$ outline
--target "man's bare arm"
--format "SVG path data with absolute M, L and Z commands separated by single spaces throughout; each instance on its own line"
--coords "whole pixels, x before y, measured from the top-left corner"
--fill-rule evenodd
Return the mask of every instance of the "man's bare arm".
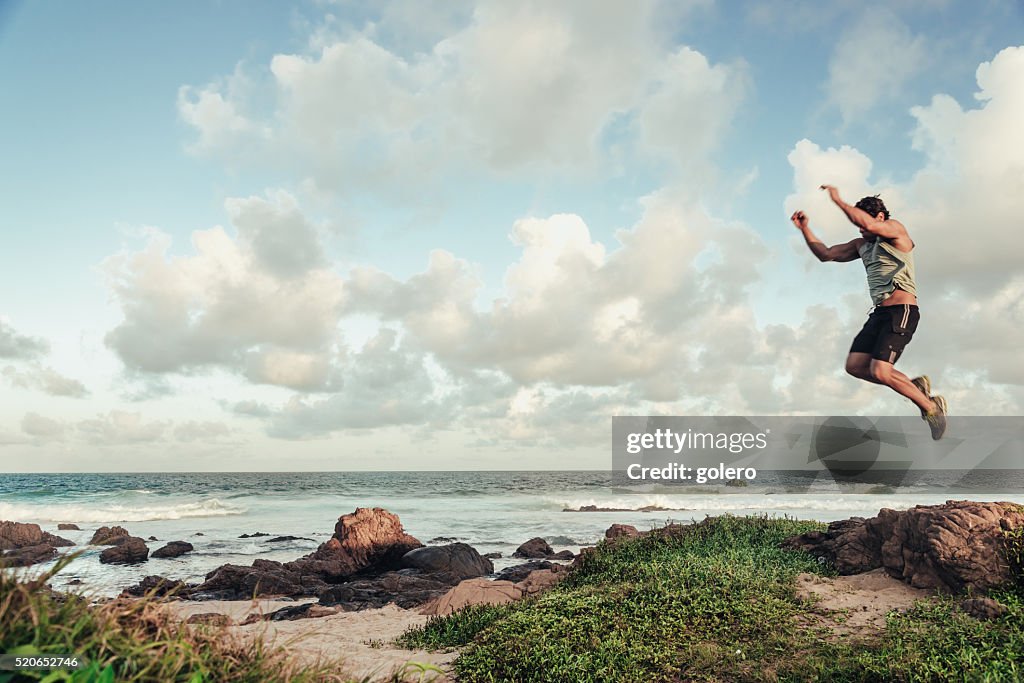
M 884 238 L 891 239 L 901 236 L 905 231 L 901 223 L 894 220 L 879 220 L 865 211 L 847 203 L 840 197 L 836 187 L 829 185 L 822 185 L 820 189 L 827 190 L 832 200 L 844 213 L 850 222 L 870 233 Z
M 802 234 L 809 249 L 820 262 L 848 262 L 859 258 L 859 247 L 864 240 L 860 237 L 845 243 L 831 246 L 827 246 L 810 230 L 808 216 L 803 211 L 797 211 L 791 217 L 792 222 Z

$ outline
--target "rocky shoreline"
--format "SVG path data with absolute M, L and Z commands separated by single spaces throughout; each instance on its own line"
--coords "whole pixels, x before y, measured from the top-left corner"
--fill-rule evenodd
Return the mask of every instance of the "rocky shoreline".
M 124 590 L 124 596 L 169 595 L 188 601 L 241 600 L 273 597 L 316 602 L 282 608 L 280 616 L 267 615 L 269 619 L 292 619 L 321 614 L 379 608 L 389 604 L 435 614 L 482 602 L 501 603 L 538 593 L 565 577 L 568 562 L 578 563 L 588 554 L 585 547 L 577 557 L 570 551 L 556 552 L 543 538 L 532 538 L 520 545 L 512 556 L 525 561 L 495 573 L 493 562 L 471 546 L 448 538 L 430 539 L 442 545 L 427 545 L 405 532 L 397 516 L 381 508 L 359 508 L 338 518 L 333 535 L 313 552 L 287 562 L 257 559 L 248 566 L 227 563 L 207 573 L 202 582 L 189 584 L 153 574 Z M 827 529 L 787 539 L 785 547 L 809 553 L 834 566 L 842 576 L 880 570 L 910 586 L 953 593 L 979 593 L 1015 580 L 1019 558 L 1007 556 L 1008 538 L 1024 535 L 1024 507 L 1016 504 L 951 501 L 941 505 L 920 506 L 904 511 L 883 509 L 873 518 L 854 518 L 831 523 Z M 0 567 L 23 567 L 56 559 L 59 549 L 75 544 L 29 523 L 0 522 Z M 154 558 L 179 557 L 195 550 L 187 541 L 168 541 L 151 553 L 145 541 L 119 526 L 98 528 L 88 544 L 108 546 L 100 555 L 100 563 L 139 564 Z M 691 525 L 674 525 L 643 533 L 630 525 L 614 524 L 604 534 L 608 542 L 650 533 L 674 533 Z M 256 531 L 242 536 L 254 538 L 271 535 Z
M 255 558 L 251 565 L 225 564 L 207 573 L 202 582 L 190 584 L 153 574 L 122 591 L 124 596 L 168 596 L 191 601 L 248 600 L 258 598 L 315 599 L 320 606 L 345 611 L 379 608 L 391 603 L 405 609 L 418 608 L 443 597 L 467 579 L 485 580 L 467 589 L 478 601 L 491 594 L 498 602 L 510 595 L 521 597 L 553 584 L 565 573 L 563 564 L 574 559 L 572 551 L 556 552 L 543 538 L 532 538 L 520 545 L 512 556 L 526 561 L 496 573 L 491 559 L 482 555 L 474 548 L 460 541 L 428 546 L 405 532 L 397 516 L 381 508 L 361 508 L 339 517 L 332 536 L 311 553 L 287 562 Z M 59 547 L 74 546 L 72 542 L 41 530 L 37 524 L 2 522 L 0 526 L 0 566 L 23 567 L 56 559 Z M 107 547 L 100 553 L 99 562 L 109 564 L 142 564 L 153 558 L 179 557 L 195 550 L 187 541 L 170 541 L 151 553 L 145 541 L 119 526 L 103 527 L 94 532 L 87 545 Z M 309 617 L 317 612 L 306 607 L 283 609 L 281 618 Z M 453 595 L 444 604 L 462 604 L 466 598 Z M 259 538 L 271 535 L 256 531 L 242 537 Z M 264 540 L 270 542 L 299 538 L 284 536 Z

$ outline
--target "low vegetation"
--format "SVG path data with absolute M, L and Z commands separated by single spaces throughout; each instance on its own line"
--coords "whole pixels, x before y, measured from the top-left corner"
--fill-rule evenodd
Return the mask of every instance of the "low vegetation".
M 670 528 L 635 539 L 600 545 L 564 582 L 537 599 L 496 607 L 478 607 L 430 620 L 424 627 L 408 631 L 399 642 L 408 647 L 465 647 L 453 665 L 459 680 L 468 683 L 506 681 L 622 682 L 681 681 L 1014 681 L 1024 679 L 1024 601 L 1017 591 L 1005 591 L 992 595 L 1009 609 L 1007 614 L 993 621 L 980 621 L 961 612 L 954 597 L 924 601 L 905 614 L 890 613 L 883 633 L 870 637 L 836 637 L 814 614 L 814 604 L 795 598 L 795 577 L 800 573 L 833 574 L 809 555 L 778 548 L 783 539 L 824 525 L 787 519 L 722 516 L 694 526 Z
M 107 683 L 140 682 L 168 683 L 253 682 L 279 681 L 288 683 L 350 681 L 337 662 L 310 667 L 292 661 L 285 650 L 268 646 L 260 639 L 235 640 L 222 627 L 208 626 L 189 627 L 172 618 L 158 600 L 151 598 L 114 600 L 97 604 L 82 596 L 52 592 L 44 584 L 66 563 L 66 559 L 51 570 L 27 582 L 9 572 L 0 572 L 0 652 L 22 656 L 72 654 L 87 664 L 78 670 L 0 672 L 0 683 L 35 680 Z M 395 675 L 391 681 L 433 680 L 434 674 L 427 668 L 412 664 L 403 675 Z

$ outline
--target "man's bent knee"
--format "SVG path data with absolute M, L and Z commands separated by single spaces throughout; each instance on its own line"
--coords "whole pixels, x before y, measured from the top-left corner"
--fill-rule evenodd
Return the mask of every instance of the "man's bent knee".
M 845 371 L 852 376 L 861 379 L 870 380 L 872 377 L 870 369 L 870 361 L 862 360 L 851 356 L 846 359 Z
M 881 383 L 886 384 L 891 380 L 893 367 L 891 364 L 876 360 L 871 362 L 870 373 L 872 378 Z

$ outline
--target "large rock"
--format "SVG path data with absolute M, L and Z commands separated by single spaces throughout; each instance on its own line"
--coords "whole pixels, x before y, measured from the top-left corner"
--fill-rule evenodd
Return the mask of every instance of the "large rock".
M 992 598 L 970 598 L 964 600 L 959 604 L 962 611 L 979 620 L 993 620 L 1001 618 L 1007 614 L 1008 608 Z
M 180 541 L 171 541 L 164 546 L 156 550 L 152 553 L 152 557 L 157 558 L 172 558 L 177 557 L 194 550 L 194 546 L 188 542 Z
M 335 534 L 314 552 L 304 557 L 286 564 L 287 568 L 300 574 L 311 574 L 319 576 L 329 582 L 337 582 L 365 570 L 377 573 L 399 568 L 401 564 L 401 559 L 408 551 L 424 546 L 419 540 L 405 533 L 399 518 L 395 515 L 381 508 L 357 508 L 354 513 L 341 516 L 335 527 Z
M 954 592 L 968 589 L 983 590 L 1013 583 L 1012 564 L 1006 554 L 1006 533 L 1024 527 L 1024 506 L 1011 503 L 980 503 L 968 501 L 949 501 L 942 505 L 920 506 L 900 512 L 883 508 L 876 517 L 868 519 L 857 518 L 831 523 L 826 532 L 811 532 L 786 540 L 785 547 L 807 551 L 833 564 L 840 574 L 849 575 L 884 567 L 888 573 L 918 588 L 935 588 Z
M 614 539 L 623 537 L 630 538 L 641 535 L 636 527 L 631 525 L 621 524 L 616 523 L 612 525 L 604 533 L 606 539 Z
M 507 581 L 517 583 L 524 580 L 533 572 L 537 570 L 550 570 L 561 565 L 545 560 L 534 560 L 517 565 L 510 566 L 503 569 L 497 574 L 496 580 Z
M 264 596 L 292 596 L 309 594 L 311 587 L 303 584 L 303 577 L 287 568 L 279 562 L 257 558 L 250 567 L 230 564 L 223 565 L 207 574 L 204 582 L 190 591 L 190 597 L 194 599 L 210 599 L 241 600 Z
M 464 543 L 454 543 L 443 546 L 430 546 L 418 548 L 410 551 L 401 558 L 404 566 L 418 569 L 425 573 L 444 572 L 459 580 L 487 575 L 494 571 L 493 563 L 479 554 L 474 548 Z
M 65 547 L 74 545 L 71 541 L 43 531 L 37 524 L 6 521 L 0 521 L 0 551 L 18 549 L 41 545 L 48 545 L 54 547 Z
M 566 577 L 568 573 L 568 568 L 563 565 L 555 564 L 551 568 L 535 570 L 529 573 L 526 578 L 516 584 L 521 588 L 525 597 L 539 594 L 554 586 Z
M 331 584 L 339 583 L 357 574 L 378 574 L 401 567 L 401 558 L 412 549 L 423 546 L 418 540 L 406 534 L 397 516 L 380 508 L 358 508 L 354 513 L 341 516 L 335 527 L 335 534 L 314 552 L 299 559 L 285 563 L 256 559 L 251 566 L 224 565 L 207 574 L 205 581 L 190 592 L 191 599 L 244 599 L 265 595 L 306 596 L 317 595 Z
M 24 567 L 54 559 L 57 555 L 57 551 L 55 547 L 46 543 L 5 551 L 0 556 L 0 567 Z
M 23 567 L 51 560 L 57 556 L 56 548 L 75 545 L 72 542 L 44 531 L 36 524 L 5 521 L 0 521 L 0 567 Z
M 303 604 L 287 606 L 266 614 L 253 614 L 243 621 L 242 625 L 264 621 L 288 621 L 311 618 L 320 618 L 334 615 L 341 611 L 336 607 L 328 607 L 315 603 L 303 603 Z
M 513 557 L 529 559 L 542 559 L 554 554 L 553 548 L 542 538 L 536 537 L 520 545 L 513 554 Z
M 491 580 L 483 578 L 465 579 L 438 598 L 429 602 L 421 608 L 420 613 L 426 615 L 447 615 L 469 606 L 480 605 L 493 605 L 506 604 L 521 599 L 524 595 L 523 589 L 518 585 L 509 581 Z
M 188 585 L 181 581 L 169 579 L 158 575 L 150 575 L 143 578 L 139 583 L 124 590 L 122 594 L 131 596 L 140 597 L 148 594 L 157 597 L 163 597 L 169 594 L 184 594 L 188 589 Z
M 549 569 L 541 569 L 533 570 L 519 582 L 481 578 L 466 579 L 438 598 L 430 601 L 421 608 L 420 613 L 427 615 L 446 615 L 469 606 L 506 604 L 523 598 L 540 594 L 555 585 L 566 576 L 567 571 L 563 566 L 555 564 Z
M 116 545 L 122 542 L 130 536 L 129 532 L 122 527 L 118 526 L 111 527 L 103 526 L 96 531 L 89 543 L 91 545 Z
M 234 621 L 230 615 L 216 612 L 195 613 L 188 617 L 185 622 L 186 624 L 207 626 L 215 628 L 223 628 L 233 625 Z
M 346 611 L 351 611 L 382 607 L 392 603 L 403 609 L 411 609 L 439 597 L 449 590 L 454 583 L 447 574 L 441 573 L 422 575 L 412 568 L 384 573 L 378 576 L 360 579 L 329 587 L 319 594 L 319 604 L 327 606 L 337 606 Z
M 134 537 L 127 537 L 117 544 L 104 550 L 100 553 L 99 562 L 106 564 L 134 564 L 143 562 L 148 559 L 149 550 L 142 538 Z

